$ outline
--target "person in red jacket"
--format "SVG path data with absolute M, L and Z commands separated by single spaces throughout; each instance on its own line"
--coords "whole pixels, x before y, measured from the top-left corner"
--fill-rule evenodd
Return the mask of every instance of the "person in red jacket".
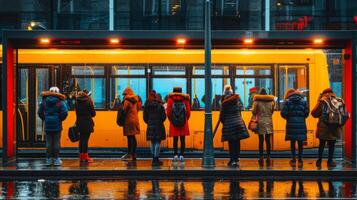
M 168 118 L 170 122 L 169 135 L 171 137 L 173 137 L 174 141 L 174 157 L 173 162 L 178 162 L 179 159 L 182 164 L 184 161 L 185 139 L 185 136 L 189 136 L 189 128 L 188 121 L 190 117 L 191 111 L 190 103 L 190 99 L 189 95 L 182 93 L 182 87 L 174 87 L 173 92 L 169 94 L 167 103 L 167 107 L 166 109 Z M 181 145 L 180 152 L 180 157 L 178 154 L 178 139 L 180 138 Z

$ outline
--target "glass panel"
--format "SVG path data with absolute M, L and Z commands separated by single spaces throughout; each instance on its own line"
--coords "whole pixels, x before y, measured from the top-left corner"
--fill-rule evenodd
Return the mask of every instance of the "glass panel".
M 134 91 L 134 93 L 138 95 L 141 99 L 143 103 L 146 101 L 146 96 L 147 98 L 146 91 L 146 79 L 144 78 L 112 78 L 111 81 L 111 95 L 110 100 L 111 98 L 111 103 L 110 108 L 113 109 L 117 108 L 118 105 L 116 103 L 123 100 L 123 98 L 122 94 L 126 87 L 131 87 Z
M 279 106 L 281 106 L 284 100 L 284 97 L 287 90 L 291 88 L 300 90 L 306 97 L 307 99 L 309 91 L 308 89 L 307 82 L 306 66 L 302 65 L 292 66 L 294 65 L 280 65 L 279 68 L 279 96 L 278 94 L 279 102 Z
M 42 100 L 41 92 L 45 91 L 49 90 L 49 78 L 50 72 L 49 74 L 49 69 L 45 68 L 37 68 L 36 71 L 36 112 L 37 113 L 39 104 Z M 43 121 L 39 118 L 37 114 L 36 113 L 36 128 L 35 140 L 38 141 L 44 141 L 44 130 Z
M 18 72 L 18 82 L 17 111 L 17 118 L 18 116 L 17 125 L 17 141 L 28 141 L 29 139 L 29 105 L 28 90 L 28 86 L 29 70 L 27 69 L 22 69 L 20 68 Z
M 266 88 L 268 94 L 274 94 L 273 89 L 273 79 L 271 78 L 236 78 L 235 81 L 235 93 L 239 94 L 242 100 L 243 106 L 247 109 L 251 109 L 252 107 L 252 100 L 250 97 L 250 91 L 255 91 L 253 90 L 259 91 L 260 88 Z
M 105 108 L 105 87 L 106 89 L 105 83 L 105 79 L 103 78 L 76 78 L 77 81 L 79 86 L 78 90 L 82 90 L 87 89 L 85 90 L 91 91 L 91 97 L 93 100 L 95 109 L 96 108 Z
M 104 75 L 104 67 L 102 66 L 72 66 L 72 75 Z
M 112 66 L 112 75 L 145 75 L 145 67 L 141 66 Z
M 211 67 L 213 68 L 212 69 L 211 71 L 212 75 L 229 75 L 229 66 L 224 66 L 215 65 Z M 205 74 L 205 70 L 204 66 L 193 66 L 192 70 L 192 74 L 195 75 L 203 75 Z
M 177 86 L 182 87 L 183 94 L 184 93 L 186 93 L 186 78 L 153 78 L 153 89 L 159 94 L 160 94 L 164 101 L 166 100 L 167 95 L 173 91 L 173 88 Z
M 204 78 L 193 78 L 192 81 L 192 97 L 193 95 L 192 101 L 193 109 L 197 109 L 202 108 L 205 106 L 205 83 Z M 228 78 L 212 78 L 212 96 L 211 100 L 212 104 L 212 109 L 217 111 L 220 107 L 220 102 L 221 96 L 223 92 L 224 85 L 229 84 L 230 84 L 230 79 Z
M 271 75 L 271 66 L 237 66 L 236 69 L 236 74 L 239 75 Z
M 154 66 L 153 69 L 153 74 L 156 75 L 173 75 L 171 76 L 178 75 L 184 75 L 186 74 L 185 70 L 185 66 Z

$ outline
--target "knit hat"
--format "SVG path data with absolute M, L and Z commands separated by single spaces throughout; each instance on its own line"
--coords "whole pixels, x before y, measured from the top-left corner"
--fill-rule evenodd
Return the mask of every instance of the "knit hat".
M 177 86 L 178 87 L 174 87 L 173 89 L 173 92 L 182 93 L 182 88 Z
M 50 92 L 59 93 L 59 88 L 55 86 L 51 87 L 49 90 Z
M 294 89 L 289 89 L 286 93 L 284 99 L 288 98 L 291 94 L 295 93 L 297 91 Z
M 257 87 L 253 87 L 249 89 L 249 93 L 257 92 L 258 88 Z
M 224 93 L 223 91 L 224 95 L 234 94 L 233 93 L 233 91 L 231 85 L 225 85 L 224 88 Z

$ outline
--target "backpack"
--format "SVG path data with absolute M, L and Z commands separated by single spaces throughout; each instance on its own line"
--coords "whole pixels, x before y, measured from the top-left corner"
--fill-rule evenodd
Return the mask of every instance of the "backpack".
M 172 124 L 176 127 L 181 127 L 185 125 L 186 119 L 186 107 L 183 101 L 175 101 L 172 106 L 171 113 L 171 120 Z
M 322 121 L 328 125 L 340 127 L 344 125 L 349 118 L 350 114 L 347 112 L 345 104 L 343 100 L 343 99 L 336 97 L 331 97 L 333 96 L 329 97 L 329 100 L 323 99 L 324 103 L 325 101 L 325 106 L 323 106 L 322 113 Z

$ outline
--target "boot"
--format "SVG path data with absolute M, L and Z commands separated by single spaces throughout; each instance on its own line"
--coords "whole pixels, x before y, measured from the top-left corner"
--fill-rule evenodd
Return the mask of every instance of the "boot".
M 328 160 L 327 162 L 327 166 L 330 168 L 336 167 L 336 163 L 332 160 Z
M 85 162 L 85 158 L 84 155 L 85 157 L 84 153 L 80 153 L 79 158 L 80 158 L 80 162 Z
M 303 163 L 302 159 L 299 159 L 298 162 L 298 168 L 302 168 L 303 167 Z
M 293 159 L 289 161 L 290 166 L 294 168 L 296 165 L 296 158 L 293 158 Z
M 269 166 L 271 165 L 271 160 L 270 155 L 268 155 L 266 161 L 266 165 Z
M 84 156 L 85 162 L 92 163 L 94 160 L 91 158 L 90 158 L 88 153 L 84 153 Z
M 264 157 L 262 156 L 261 155 L 258 161 L 260 167 L 264 166 Z
M 130 156 L 132 155 L 128 153 L 124 155 L 121 157 L 121 160 L 125 161 L 129 161 L 132 156 Z
M 316 167 L 321 168 L 321 165 L 322 159 L 318 159 L 316 162 Z
M 131 157 L 131 161 L 136 161 L 136 154 L 132 154 Z
M 159 161 L 158 157 L 153 157 L 152 164 L 152 166 L 159 166 L 160 164 L 159 165 Z

